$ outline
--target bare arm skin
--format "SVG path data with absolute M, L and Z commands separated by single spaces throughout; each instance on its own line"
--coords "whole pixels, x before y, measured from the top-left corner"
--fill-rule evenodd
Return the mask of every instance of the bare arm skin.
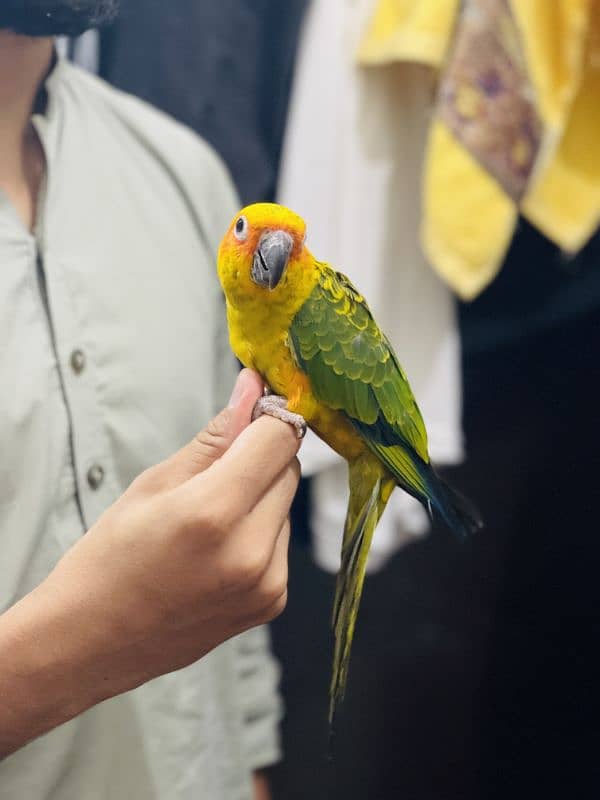
M 265 773 L 261 771 L 256 771 L 253 776 L 253 782 L 254 800 L 271 800 L 272 796 L 270 790 L 269 781 Z

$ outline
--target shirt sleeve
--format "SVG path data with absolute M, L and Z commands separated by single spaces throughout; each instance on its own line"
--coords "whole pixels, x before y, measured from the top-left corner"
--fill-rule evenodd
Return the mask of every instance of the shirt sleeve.
M 267 625 L 249 630 L 234 640 L 236 648 L 236 667 L 243 726 L 242 742 L 249 768 L 253 771 L 270 766 L 280 760 L 282 754 L 279 728 L 279 724 L 283 714 L 283 704 L 279 690 L 280 668 L 270 649 L 270 635 Z

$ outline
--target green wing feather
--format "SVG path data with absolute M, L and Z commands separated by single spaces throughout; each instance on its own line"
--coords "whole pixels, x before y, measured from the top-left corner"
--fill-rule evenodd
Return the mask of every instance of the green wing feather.
M 296 361 L 309 377 L 316 398 L 329 407 L 344 412 L 365 440 L 406 490 L 422 498 L 425 488 L 420 472 L 415 466 L 415 457 L 428 464 L 427 436 L 423 420 L 405 375 L 387 339 L 375 322 L 365 301 L 346 276 L 322 264 L 319 283 L 294 318 L 290 330 L 290 338 Z
M 343 412 L 370 448 L 390 471 L 392 478 L 382 477 L 377 465 L 366 454 L 350 463 L 350 498 L 343 539 L 341 568 L 337 580 L 333 619 L 335 645 L 331 689 L 330 722 L 344 693 L 355 623 L 362 590 L 368 553 L 374 530 L 396 482 L 431 509 L 432 503 L 459 534 L 475 530 L 482 525 L 479 516 L 466 500 L 455 493 L 439 479 L 429 463 L 426 432 L 422 418 L 405 375 L 387 339 L 376 324 L 364 299 L 345 276 L 320 263 L 320 281 L 294 318 L 289 333 L 290 346 L 298 365 L 309 376 L 314 395 L 324 405 Z
M 291 348 L 298 365 L 309 375 L 314 396 L 326 406 L 343 412 L 403 488 L 422 500 L 427 494 L 423 476 L 428 470 L 427 437 L 423 421 L 407 380 L 388 341 L 375 322 L 365 301 L 346 277 L 321 264 L 320 281 L 294 319 L 289 332 Z M 368 554 L 374 530 L 393 488 L 393 480 L 384 480 L 370 458 L 362 457 L 350 464 L 350 499 L 343 537 L 341 567 L 337 580 L 333 617 L 335 644 L 330 699 L 330 721 L 332 725 L 336 708 L 344 694 L 355 623 L 361 596 Z

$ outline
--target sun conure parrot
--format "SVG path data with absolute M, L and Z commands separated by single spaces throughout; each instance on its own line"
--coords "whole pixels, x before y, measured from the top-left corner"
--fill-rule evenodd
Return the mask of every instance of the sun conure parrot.
M 333 613 L 335 647 L 330 696 L 330 722 L 345 689 L 351 644 L 364 579 L 367 557 L 374 530 L 394 487 L 398 486 L 419 500 L 430 513 L 435 509 L 453 530 L 463 535 L 482 526 L 476 510 L 439 478 L 429 461 L 425 426 L 406 377 L 387 338 L 376 323 L 365 300 L 345 276 L 314 257 L 305 244 L 305 223 L 297 214 L 277 204 L 261 203 L 245 207 L 233 220 L 219 247 L 218 272 L 225 295 L 231 347 L 242 364 L 257 371 L 276 395 L 266 396 L 259 402 L 257 412 L 271 414 L 292 423 L 302 436 L 307 425 L 348 462 L 350 494 Z

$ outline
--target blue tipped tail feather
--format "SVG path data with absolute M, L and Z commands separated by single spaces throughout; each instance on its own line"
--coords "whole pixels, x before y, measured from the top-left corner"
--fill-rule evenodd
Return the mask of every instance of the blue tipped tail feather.
M 450 529 L 462 539 L 475 533 L 483 527 L 483 521 L 479 512 L 471 501 L 446 483 L 429 464 L 422 464 L 426 469 L 425 481 L 428 492 L 425 504 L 431 510 L 431 506 L 441 517 Z

